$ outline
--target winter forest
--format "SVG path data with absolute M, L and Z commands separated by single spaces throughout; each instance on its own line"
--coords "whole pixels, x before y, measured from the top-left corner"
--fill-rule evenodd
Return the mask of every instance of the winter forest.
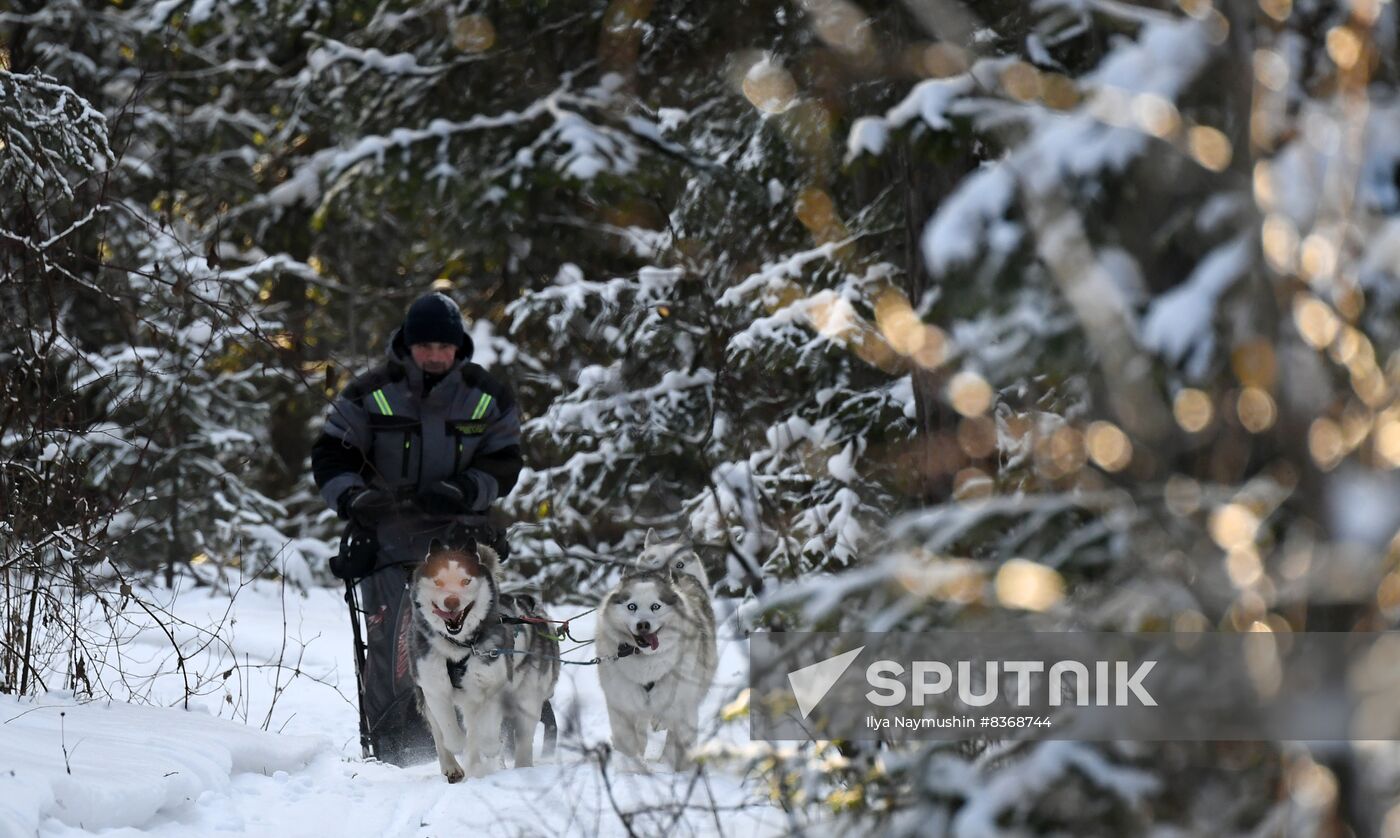
M 1400 618 L 1400 9 L 1383 0 L 0 0 L 0 834 L 447 834 L 1309 835 L 1400 836 L 1400 748 L 1393 742 L 1070 742 L 1015 735 L 948 742 L 749 741 L 742 642 L 753 631 L 1384 631 Z M 361 761 L 344 590 L 327 568 L 344 526 L 313 484 L 309 455 L 335 394 L 377 362 L 412 300 L 436 289 L 460 304 L 478 362 L 515 391 L 525 469 L 491 514 L 511 534 L 508 570 L 564 618 L 594 607 L 651 531 L 692 540 L 709 570 L 723 652 L 692 773 L 627 775 L 611 764 L 596 672 L 564 666 L 558 762 L 449 787 L 439 775 Z

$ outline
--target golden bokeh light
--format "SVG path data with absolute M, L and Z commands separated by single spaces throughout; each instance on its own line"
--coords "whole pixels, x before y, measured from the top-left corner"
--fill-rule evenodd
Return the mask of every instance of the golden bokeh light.
M 859 8 L 844 0 L 807 0 L 806 7 L 813 20 L 813 27 L 819 37 L 829 46 L 849 56 L 866 60 L 873 55 L 875 48 L 870 21 Z
M 1294 321 L 1302 337 L 1308 344 L 1317 349 L 1323 349 L 1330 345 L 1337 336 L 1341 323 L 1329 306 L 1315 297 L 1300 295 L 1294 298 L 1293 313 Z
M 1292 0 L 1260 0 L 1259 3 L 1261 10 L 1270 17 L 1277 21 L 1281 22 L 1286 21 L 1292 11 Z
M 1344 451 L 1348 453 L 1356 449 L 1371 433 L 1375 423 L 1373 413 L 1365 406 L 1360 404 L 1352 403 L 1344 410 L 1341 422 L 1341 432 Z
M 1063 599 L 1065 594 L 1064 580 L 1058 572 L 1047 566 L 1023 559 L 1012 559 L 1001 566 L 995 577 L 994 588 L 998 600 L 1004 607 L 1035 611 L 1044 611 L 1052 607 Z
M 1009 96 L 1019 101 L 1027 102 L 1039 99 L 1042 92 L 1042 87 L 1040 73 L 1033 65 L 1023 61 L 1015 61 L 1001 72 L 1001 82 L 1004 89 Z
M 452 41 L 454 48 L 461 52 L 480 53 L 488 51 L 495 43 L 497 37 L 495 27 L 488 18 L 479 14 L 471 14 L 458 19 L 452 30 Z
M 1326 47 L 1328 55 L 1341 70 L 1349 70 L 1356 64 L 1362 53 L 1364 46 L 1360 37 L 1355 30 L 1346 26 L 1337 26 L 1328 31 L 1326 38 Z
M 1276 196 L 1272 168 L 1268 162 L 1262 160 L 1254 165 L 1252 181 L 1255 202 L 1262 211 L 1268 213 L 1274 210 L 1276 203 Z
M 1338 363 L 1349 367 L 1357 358 L 1359 353 L 1363 352 L 1363 346 L 1369 346 L 1369 341 L 1356 329 L 1350 326 L 1346 326 L 1340 330 L 1328 351 L 1329 356 Z
M 797 95 L 797 87 L 793 76 L 781 66 L 765 58 L 755 63 L 744 77 L 742 84 L 744 94 L 754 106 L 766 113 L 774 114 L 784 112 L 793 105 Z
M 1224 171 L 1230 164 L 1232 157 L 1232 149 L 1230 141 L 1223 132 L 1208 126 L 1194 126 L 1188 133 L 1188 144 L 1193 158 L 1204 167 L 1215 172 Z
M 1173 414 L 1179 426 L 1190 433 L 1197 433 L 1205 429 L 1213 419 L 1213 405 L 1208 395 L 1199 389 L 1185 388 L 1176 394 L 1173 404 Z
M 941 329 L 932 325 L 924 324 L 924 337 L 922 346 L 914 355 L 914 360 L 922 367 L 926 369 L 933 369 L 939 367 L 946 361 L 949 354 L 949 343 L 946 333 Z
M 1352 379 L 1352 386 L 1354 391 L 1368 407 L 1379 409 L 1391 400 L 1391 392 L 1384 376 L 1376 367 L 1371 367 L 1362 374 L 1358 375 L 1354 373 Z
M 885 338 L 896 351 L 903 355 L 914 355 L 923 349 L 925 338 L 924 324 L 900 294 L 888 293 L 881 297 L 876 306 L 876 316 L 877 324 Z
M 1176 106 L 1165 98 L 1154 94 L 1142 94 L 1133 98 L 1133 112 L 1138 123 L 1144 131 L 1160 138 L 1172 137 L 1180 128 L 1181 120 Z
M 902 355 L 913 358 L 921 366 L 931 369 L 941 365 L 948 355 L 948 341 L 946 333 L 938 327 L 923 323 L 902 292 L 887 287 L 877 297 L 875 303 L 876 325 L 891 348 Z M 824 205 L 829 205 L 830 198 L 825 196 Z
M 967 559 L 914 556 L 900 563 L 896 572 L 896 578 L 901 585 L 912 594 L 921 598 L 961 604 L 970 604 L 983 600 L 986 578 L 985 573 L 980 563 Z
M 957 433 L 959 447 L 970 459 L 981 459 L 989 457 L 996 450 L 997 434 L 995 422 L 986 416 L 976 416 L 962 419 L 959 423 Z
M 1400 467 L 1400 419 L 1395 416 L 1393 411 L 1386 411 L 1377 422 L 1374 435 L 1376 453 L 1390 469 Z
M 808 186 L 800 192 L 794 206 L 794 213 L 800 222 L 811 232 L 817 232 L 827 228 L 837 221 L 835 206 L 830 194 L 817 186 Z
M 1345 455 L 1346 450 L 1341 429 L 1337 423 L 1326 417 L 1319 417 L 1310 425 L 1308 439 L 1310 455 L 1321 470 L 1329 471 L 1337 465 Z
M 1269 214 L 1265 219 L 1262 227 L 1261 236 L 1262 247 L 1266 258 L 1272 268 L 1279 273 L 1290 274 L 1294 271 L 1299 239 L 1297 230 L 1292 221 L 1280 213 L 1275 212 Z
M 1239 548 L 1229 550 L 1226 555 L 1226 567 L 1227 573 L 1233 584 L 1238 588 L 1248 588 L 1257 583 L 1263 575 L 1262 561 L 1257 550 L 1251 545 L 1246 545 Z
M 1041 79 L 1042 85 L 1042 100 L 1047 107 L 1058 110 L 1067 110 L 1076 106 L 1080 100 L 1080 95 L 1077 87 L 1073 79 L 1058 73 L 1042 73 Z
M 859 318 L 850 302 L 843 297 L 831 292 L 826 292 L 812 299 L 807 311 L 807 316 L 812 325 L 818 333 L 829 339 L 840 339 L 859 329 Z M 662 316 L 666 316 L 666 312 L 662 311 Z
M 947 387 L 947 396 L 950 403 L 959 414 L 966 417 L 980 416 L 986 413 L 991 406 L 994 394 L 989 384 L 977 373 L 965 370 L 954 375 Z
M 1255 513 L 1240 503 L 1229 503 L 1214 510 L 1211 514 L 1208 526 L 1211 537 L 1225 551 L 1238 550 L 1252 545 L 1262 522 Z
M 1085 435 L 1089 456 L 1098 467 L 1109 472 L 1119 472 L 1130 464 L 1132 457 L 1132 444 L 1126 434 L 1112 423 L 1105 421 L 1097 421 L 1090 424 Z
M 1259 387 L 1246 387 L 1240 393 L 1236 406 L 1239 419 L 1244 428 L 1252 433 L 1262 433 L 1273 426 L 1277 418 L 1277 409 L 1274 401 L 1267 391 Z
M 1320 233 L 1312 233 L 1303 240 L 1300 253 L 1300 269 L 1304 278 L 1311 281 L 1330 277 L 1337 267 L 1337 251 L 1330 238 Z

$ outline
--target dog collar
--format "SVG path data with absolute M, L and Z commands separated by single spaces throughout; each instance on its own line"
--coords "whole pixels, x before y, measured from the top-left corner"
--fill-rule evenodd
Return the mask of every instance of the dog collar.
M 471 637 L 464 641 L 458 640 L 450 635 L 439 633 L 439 635 L 457 647 L 467 649 L 473 652 L 476 650 L 476 643 L 485 632 L 486 624 L 484 620 Z
M 447 640 L 450 643 L 460 648 L 469 649 L 474 649 L 475 645 L 473 641 L 477 638 L 475 634 L 472 639 L 467 641 L 460 641 L 450 635 L 440 634 L 440 636 Z
M 478 652 L 476 644 L 485 633 L 488 626 L 489 618 L 481 623 L 471 637 L 464 641 L 457 640 L 449 635 L 438 634 L 457 647 L 469 650 L 469 654 L 476 654 L 494 658 L 500 654 L 500 650 L 493 649 L 485 653 Z M 497 615 L 499 622 L 505 624 L 510 620 L 504 615 Z M 634 650 L 630 649 L 624 654 L 619 648 L 619 657 L 630 655 Z

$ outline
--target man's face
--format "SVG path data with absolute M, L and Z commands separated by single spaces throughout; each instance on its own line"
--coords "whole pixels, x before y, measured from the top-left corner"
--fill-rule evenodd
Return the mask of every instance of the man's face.
M 432 374 L 439 374 L 447 372 L 451 367 L 455 359 L 457 347 L 450 343 L 432 342 L 414 344 L 409 347 L 413 360 L 424 372 Z

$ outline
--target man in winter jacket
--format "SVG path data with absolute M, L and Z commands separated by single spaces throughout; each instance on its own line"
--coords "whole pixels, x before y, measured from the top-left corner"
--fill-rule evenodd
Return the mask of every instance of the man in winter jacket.
M 519 412 L 509 389 L 470 360 L 474 349 L 456 304 L 442 293 L 430 293 L 413 302 L 401 327 L 390 336 L 386 362 L 352 381 L 332 404 L 312 454 L 313 473 L 322 497 L 371 547 L 360 556 L 362 564 L 345 575 L 363 578 L 358 589 L 368 628 L 363 709 L 376 757 L 400 765 L 432 757 L 434 751 L 426 723 L 417 712 L 406 652 L 411 617 L 405 587 L 414 565 L 426 556 L 431 541 L 465 529 L 479 540 L 506 548 L 487 522 L 490 505 L 510 492 L 522 467 Z

